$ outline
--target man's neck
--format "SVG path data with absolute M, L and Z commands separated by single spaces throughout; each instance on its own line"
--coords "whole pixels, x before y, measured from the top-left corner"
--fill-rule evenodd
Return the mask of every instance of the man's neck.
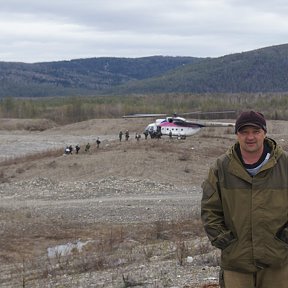
M 263 153 L 264 147 L 263 145 L 261 150 L 260 148 L 259 151 L 253 152 L 249 153 L 251 152 L 244 151 L 240 148 L 242 158 L 245 164 L 253 164 L 257 162 L 261 157 Z

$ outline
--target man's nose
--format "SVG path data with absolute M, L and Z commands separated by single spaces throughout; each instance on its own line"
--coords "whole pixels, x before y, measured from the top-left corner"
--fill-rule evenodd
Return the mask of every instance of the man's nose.
M 247 138 L 254 138 L 255 136 L 253 132 L 249 132 L 248 134 L 247 132 Z

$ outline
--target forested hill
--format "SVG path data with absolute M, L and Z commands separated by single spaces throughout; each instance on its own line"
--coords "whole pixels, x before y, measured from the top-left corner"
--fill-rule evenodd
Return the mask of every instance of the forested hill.
M 79 59 L 68 61 L 46 62 L 33 64 L 10 62 L 0 62 L 0 97 L 12 96 L 17 97 L 69 96 L 78 95 L 96 95 L 122 84 L 135 80 L 139 80 L 156 77 L 164 74 L 171 70 L 184 65 L 199 62 L 202 58 L 186 57 L 178 57 L 150 56 L 152 57 L 134 58 L 123 58 L 105 57 L 97 58 Z
M 242 92 L 288 92 L 288 44 L 283 45 L 274 46 L 241 53 L 233 54 L 217 58 L 206 58 L 199 62 L 179 68 L 158 78 L 150 79 L 137 83 L 131 83 L 121 88 L 121 93 L 136 92 L 146 93 L 149 92 L 194 92 L 198 93 L 215 92 L 231 93 Z
M 221 92 L 225 93 L 242 92 L 288 92 L 288 44 L 284 44 L 215 58 L 208 58 L 155 56 L 139 58 L 94 58 L 30 64 L 10 62 L 0 62 L 0 97 L 10 96 L 21 97 L 32 97 L 55 96 L 88 95 L 118 94 L 137 93 L 193 92 L 197 93 L 210 92 Z

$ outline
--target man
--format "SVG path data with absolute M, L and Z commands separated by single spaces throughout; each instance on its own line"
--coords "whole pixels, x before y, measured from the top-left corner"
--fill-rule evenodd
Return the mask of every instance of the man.
M 147 140 L 149 134 L 148 130 L 145 130 L 143 133 L 145 137 L 145 140 Z
M 125 135 L 125 140 L 128 141 L 129 137 L 129 132 L 130 131 L 126 130 Z
M 121 143 L 122 139 L 123 133 L 121 130 L 119 133 L 119 140 Z
M 101 143 L 100 138 L 99 140 L 99 136 L 96 141 L 97 148 L 99 149 L 99 147 Z
M 265 136 L 267 132 L 265 117 L 260 113 L 253 111 L 247 111 L 240 114 L 236 121 L 235 130 L 237 141 L 225 154 L 219 157 L 210 169 L 207 179 L 202 183 L 203 193 L 201 204 L 201 215 L 205 230 L 212 244 L 221 250 L 221 271 L 222 287 L 229 288 L 288 288 L 288 156 L 275 141 Z
M 85 147 L 85 152 L 89 152 L 90 148 L 90 143 L 88 142 Z

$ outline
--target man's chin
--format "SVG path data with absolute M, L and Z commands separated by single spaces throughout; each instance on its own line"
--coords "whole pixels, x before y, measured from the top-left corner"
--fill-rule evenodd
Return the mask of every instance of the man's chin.
M 250 153 L 258 151 L 258 149 L 256 145 L 246 145 L 246 149 L 244 149 L 248 152 L 252 152 Z

